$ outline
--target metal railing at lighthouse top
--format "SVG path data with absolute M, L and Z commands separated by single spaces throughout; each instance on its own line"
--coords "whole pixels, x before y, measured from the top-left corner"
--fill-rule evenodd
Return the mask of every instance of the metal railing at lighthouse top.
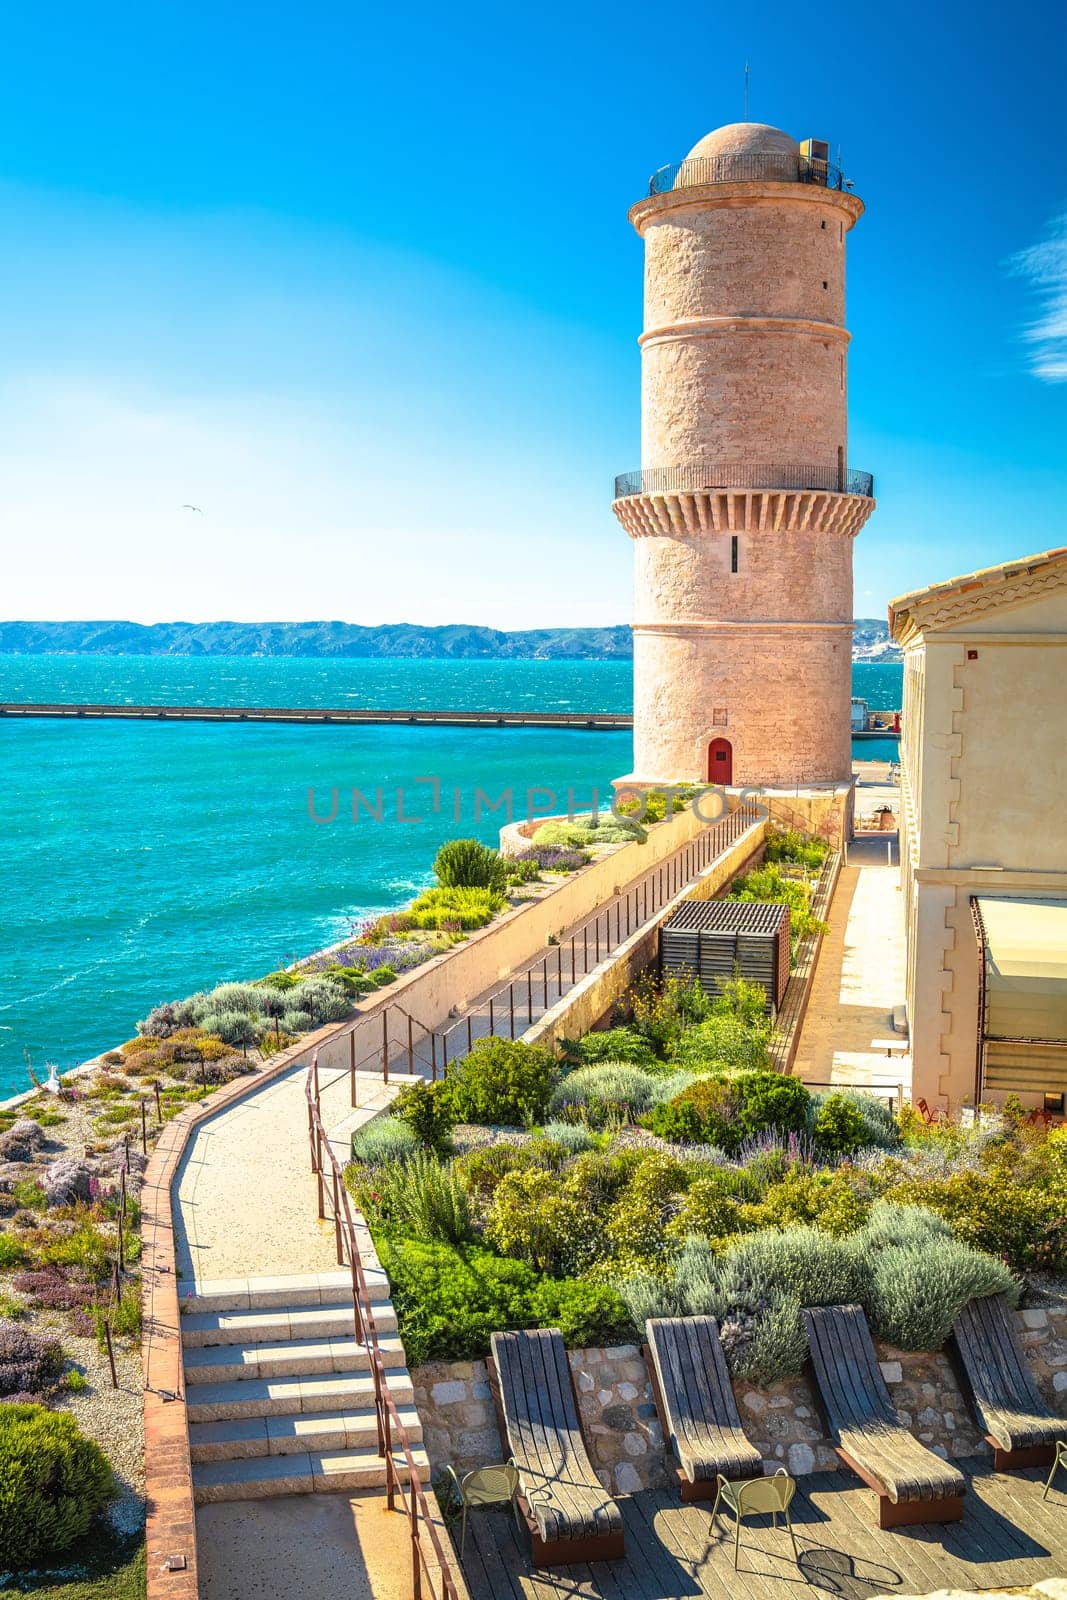
M 832 492 L 872 498 L 874 491 L 873 474 L 843 467 L 815 465 L 707 462 L 643 469 L 615 477 L 614 500 L 644 494 L 715 492 L 721 490 L 775 490 Z
M 703 158 L 691 158 L 661 167 L 650 177 L 648 193 L 652 196 L 667 193 L 676 189 L 731 182 L 801 182 L 835 190 L 850 190 L 852 185 L 837 165 L 813 160 L 784 151 L 725 155 Z

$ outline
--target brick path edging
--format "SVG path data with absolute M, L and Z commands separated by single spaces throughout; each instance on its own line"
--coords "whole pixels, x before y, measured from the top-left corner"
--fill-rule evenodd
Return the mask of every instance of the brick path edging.
M 302 1038 L 298 1046 L 279 1054 L 263 1070 L 224 1085 L 198 1103 L 186 1107 L 164 1126 L 147 1164 L 141 1196 L 142 1284 L 145 1461 L 147 1600 L 199 1600 L 195 1515 L 180 1326 L 179 1296 L 175 1254 L 172 1185 L 192 1133 L 202 1123 L 293 1068 L 319 1041 L 337 1031 L 334 1025 Z M 172 1569 L 167 1562 L 184 1556 L 185 1566 Z

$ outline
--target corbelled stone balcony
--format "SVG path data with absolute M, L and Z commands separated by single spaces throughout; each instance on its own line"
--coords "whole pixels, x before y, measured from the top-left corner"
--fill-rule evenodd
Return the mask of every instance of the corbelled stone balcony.
M 857 534 L 875 507 L 873 474 L 849 468 L 819 465 L 702 462 L 642 469 L 615 478 L 614 513 L 632 537 L 747 531 L 785 531 L 818 528 L 852 537 Z

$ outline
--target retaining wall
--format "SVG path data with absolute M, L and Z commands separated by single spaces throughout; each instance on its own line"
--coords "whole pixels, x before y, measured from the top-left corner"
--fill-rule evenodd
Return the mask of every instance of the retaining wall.
M 669 1476 L 662 1432 L 641 1351 L 633 1344 L 571 1351 L 569 1356 L 586 1442 L 600 1478 L 609 1491 L 623 1494 L 666 1484 Z M 507 1454 L 499 1435 L 484 1361 L 430 1364 L 413 1370 L 416 1401 L 434 1474 L 449 1462 L 463 1469 L 501 1461 Z M 936 1453 L 946 1457 L 967 1457 L 989 1452 L 946 1352 L 907 1353 L 879 1343 L 876 1349 L 899 1419 Z M 800 1377 L 763 1388 L 737 1381 L 734 1389 L 746 1433 L 763 1455 L 766 1470 L 784 1464 L 795 1477 L 838 1468 L 838 1463 L 809 1384 Z M 1027 1310 L 1016 1314 L 1021 1338 L 1040 1388 L 1053 1409 L 1067 1418 L 1067 1311 Z

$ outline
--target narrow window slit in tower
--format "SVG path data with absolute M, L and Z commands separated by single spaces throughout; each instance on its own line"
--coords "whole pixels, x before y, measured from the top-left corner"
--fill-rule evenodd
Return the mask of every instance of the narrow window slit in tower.
M 731 539 L 731 573 L 738 573 L 738 549 L 739 545 L 738 536 L 734 535 Z
M 828 289 L 828 280 L 823 280 L 822 286 L 824 290 Z
M 821 230 L 825 230 L 827 225 L 825 220 L 822 220 L 821 225 Z

